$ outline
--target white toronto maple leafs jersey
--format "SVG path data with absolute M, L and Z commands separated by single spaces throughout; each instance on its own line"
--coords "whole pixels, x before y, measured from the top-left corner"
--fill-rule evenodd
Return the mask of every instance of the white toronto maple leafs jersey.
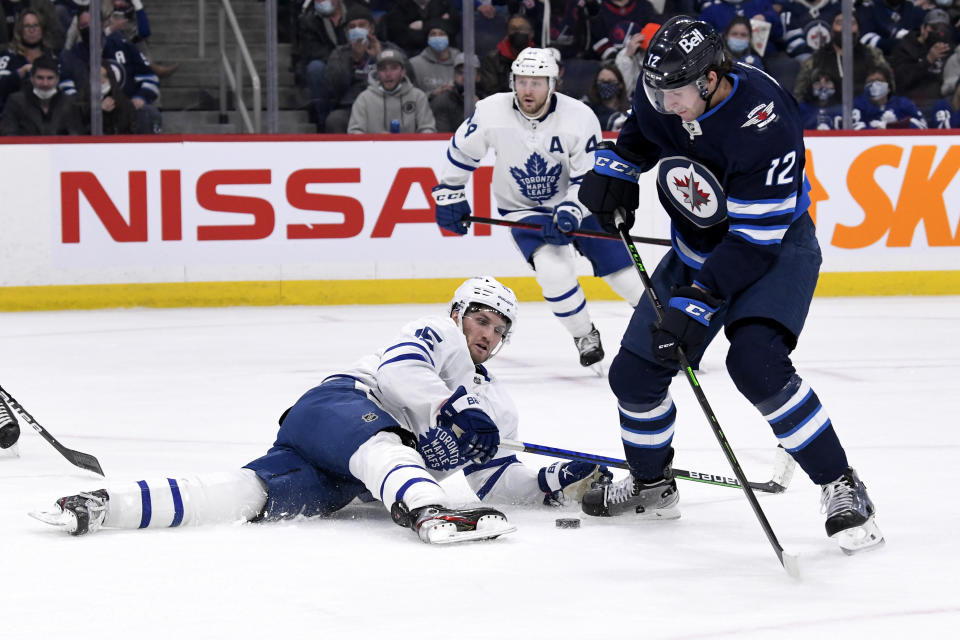
M 397 337 L 386 346 L 363 358 L 341 373 L 354 378 L 367 387 L 367 395 L 415 436 L 418 448 L 432 474 L 440 479 L 462 469 L 470 485 L 480 498 L 526 502 L 543 499 L 544 492 L 538 487 L 537 470 L 526 467 L 511 453 L 500 449 L 492 460 L 481 466 L 459 457 L 447 434 L 436 427 L 439 409 L 461 385 L 480 400 L 481 408 L 497 425 L 501 438 L 517 439 L 518 413 L 515 404 L 503 388 L 482 365 L 475 365 L 460 327 L 448 315 L 425 316 L 405 325 Z
M 464 185 L 490 149 L 494 149 L 496 157 L 493 173 L 493 188 L 499 214 L 508 219 L 517 220 L 533 213 L 550 213 L 555 205 L 568 201 L 580 206 L 577 194 L 582 177 L 593 168 L 594 151 L 602 138 L 600 126 L 595 114 L 584 103 L 562 94 L 553 94 L 550 107 L 545 115 L 535 121 L 524 117 L 515 105 L 512 91 L 490 96 L 478 102 L 474 114 L 462 123 L 453 136 L 447 149 L 446 162 L 440 177 L 441 184 Z

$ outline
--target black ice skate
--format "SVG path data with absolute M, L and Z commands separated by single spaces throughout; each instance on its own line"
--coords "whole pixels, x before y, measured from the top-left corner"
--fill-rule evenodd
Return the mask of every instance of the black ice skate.
M 415 531 L 423 542 L 433 544 L 444 544 L 476 540 L 490 539 L 516 531 L 516 527 L 509 524 L 504 514 L 498 510 L 486 507 L 480 507 L 472 509 L 452 509 L 436 505 L 428 505 L 411 510 L 402 502 L 395 502 L 391 508 L 391 515 L 394 521 L 401 526 L 408 527 Z
M 17 443 L 20 436 L 20 428 L 18 422 L 14 413 L 8 405 L 0 398 L 0 457 L 18 457 L 18 447 Z
M 825 527 L 828 536 L 837 540 L 843 552 L 849 555 L 864 550 L 880 546 L 885 541 L 875 522 L 875 508 L 867 493 L 865 485 L 859 479 L 854 469 L 848 468 L 846 472 L 836 480 L 821 486 L 821 508 L 827 515 Z
M 640 520 L 675 519 L 681 517 L 678 505 L 679 496 L 675 480 L 668 467 L 665 477 L 658 480 L 644 481 L 635 478 L 632 473 L 619 481 L 593 488 L 584 493 L 581 506 L 583 512 L 592 516 L 608 517 L 634 513 Z
M 60 527 L 69 534 L 77 536 L 95 532 L 100 529 L 105 518 L 109 496 L 105 490 L 101 489 L 95 491 L 61 498 L 55 502 L 55 511 L 46 511 L 30 512 L 29 515 L 45 523 Z
M 573 338 L 579 353 L 580 363 L 583 367 L 591 367 L 595 364 L 594 370 L 596 371 L 604 357 L 604 353 L 599 332 L 594 325 L 591 325 L 591 329 L 589 333 L 583 336 Z

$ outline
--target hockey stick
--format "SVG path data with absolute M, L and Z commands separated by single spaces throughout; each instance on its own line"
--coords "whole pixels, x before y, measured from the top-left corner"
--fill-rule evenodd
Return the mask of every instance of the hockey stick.
M 591 463 L 629 470 L 629 466 L 626 460 L 507 439 L 501 439 L 500 446 L 506 449 L 546 456 Z M 777 446 L 773 476 L 768 482 L 748 482 L 750 487 L 758 491 L 775 494 L 785 491 L 791 480 L 796 462 L 782 447 Z M 719 475 L 681 469 L 673 467 L 673 476 L 679 479 L 738 489 L 742 487 L 738 479 Z
M 478 223 L 504 226 L 523 229 L 534 230 L 541 230 L 543 226 L 535 224 L 483 217 L 471 216 L 465 216 L 464 220 Z M 605 239 L 616 240 L 621 238 L 617 235 L 600 231 L 578 230 L 576 231 L 568 232 L 568 235 L 575 236 Z M 663 246 L 671 246 L 671 240 L 637 236 L 630 236 L 632 241 L 642 243 Z
M 80 468 L 88 470 L 103 476 L 105 475 L 96 457 L 89 454 L 73 450 L 65 447 L 43 427 L 7 391 L 0 385 L 0 397 L 9 405 L 21 414 L 22 418 L 62 455 L 72 464 Z
M 683 348 L 678 345 L 677 353 L 681 366 L 711 428 L 766 536 L 782 565 L 789 575 L 799 579 L 799 568 L 797 556 L 784 551 L 763 511 L 751 486 L 747 480 L 743 471 L 696 377 Z M 636 247 L 629 236 L 629 230 L 624 220 L 624 209 L 618 208 L 615 213 L 615 220 L 618 231 L 633 260 L 642 281 L 645 291 L 653 306 L 658 323 L 663 321 L 664 308 L 645 269 Z

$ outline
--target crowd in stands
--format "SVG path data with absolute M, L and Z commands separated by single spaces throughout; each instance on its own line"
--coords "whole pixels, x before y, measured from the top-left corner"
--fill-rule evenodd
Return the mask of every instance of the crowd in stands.
M 142 0 L 0 0 L 0 135 L 27 136 L 78 135 L 89 134 L 91 119 L 90 83 L 90 10 L 100 8 L 103 28 L 100 76 L 101 109 L 104 134 L 148 134 L 161 132 L 162 114 L 155 104 L 159 96 L 159 74 L 170 74 L 176 67 L 150 64 L 147 56 L 150 22 Z
M 508 89 L 510 64 L 527 45 L 553 47 L 561 65 L 560 91 L 584 101 L 594 110 L 604 130 L 618 130 L 627 114 L 647 43 L 660 24 L 678 12 L 697 16 L 721 32 L 732 58 L 767 71 L 797 96 L 806 129 L 839 129 L 842 125 L 842 9 L 840 0 L 475 0 L 475 45 L 480 59 L 467 61 L 460 49 L 461 2 L 448 0 L 308 0 L 300 4 L 293 41 L 293 69 L 309 93 L 311 116 L 320 133 L 451 132 L 462 122 L 464 63 L 476 65 L 475 99 Z M 855 0 L 852 25 L 853 91 L 852 127 L 856 129 L 949 127 L 958 120 L 960 53 L 956 47 L 960 22 L 960 0 Z
M 474 67 L 476 100 L 509 89 L 510 64 L 526 46 L 550 46 L 562 68 L 558 90 L 584 101 L 595 111 L 604 130 L 618 131 L 629 110 L 647 43 L 661 23 L 679 13 L 698 16 L 721 32 L 732 58 L 765 70 L 798 97 L 805 129 L 839 129 L 842 125 L 842 0 L 474 0 L 475 56 L 464 56 L 460 0 L 280 0 L 282 41 L 291 42 L 290 68 L 303 92 L 318 133 L 421 133 L 454 131 L 463 118 L 465 68 Z M 89 54 L 90 6 L 100 6 L 104 31 L 101 82 L 104 134 L 160 132 L 159 77 L 173 70 L 148 63 L 149 20 L 142 0 L 0 0 L 0 135 L 84 134 L 90 131 Z M 960 121 L 960 50 L 956 47 L 960 25 L 960 0 L 855 0 L 852 25 L 853 129 L 952 128 Z

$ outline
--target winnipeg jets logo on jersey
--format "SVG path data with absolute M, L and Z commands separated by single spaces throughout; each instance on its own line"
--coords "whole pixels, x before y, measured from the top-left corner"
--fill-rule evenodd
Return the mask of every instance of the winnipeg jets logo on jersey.
M 658 182 L 662 192 L 675 208 L 698 227 L 705 228 L 715 225 L 726 219 L 725 197 L 717 178 L 703 165 L 685 157 L 674 156 L 661 160 L 658 176 Z
M 832 38 L 830 26 L 824 20 L 815 20 L 808 23 L 803 27 L 806 44 L 811 50 L 815 51 L 826 45 L 831 43 Z
M 548 168 L 548 162 L 539 154 L 535 152 L 527 158 L 523 168 L 517 167 L 510 167 L 510 173 L 516 182 L 519 190 L 524 197 L 534 202 L 541 203 L 550 199 L 557 193 L 562 170 L 561 163 Z
M 740 125 L 742 129 L 750 126 L 755 125 L 760 129 L 762 129 L 776 120 L 778 116 L 774 112 L 774 101 L 765 104 L 761 104 L 752 109 L 747 116 L 747 121 Z

